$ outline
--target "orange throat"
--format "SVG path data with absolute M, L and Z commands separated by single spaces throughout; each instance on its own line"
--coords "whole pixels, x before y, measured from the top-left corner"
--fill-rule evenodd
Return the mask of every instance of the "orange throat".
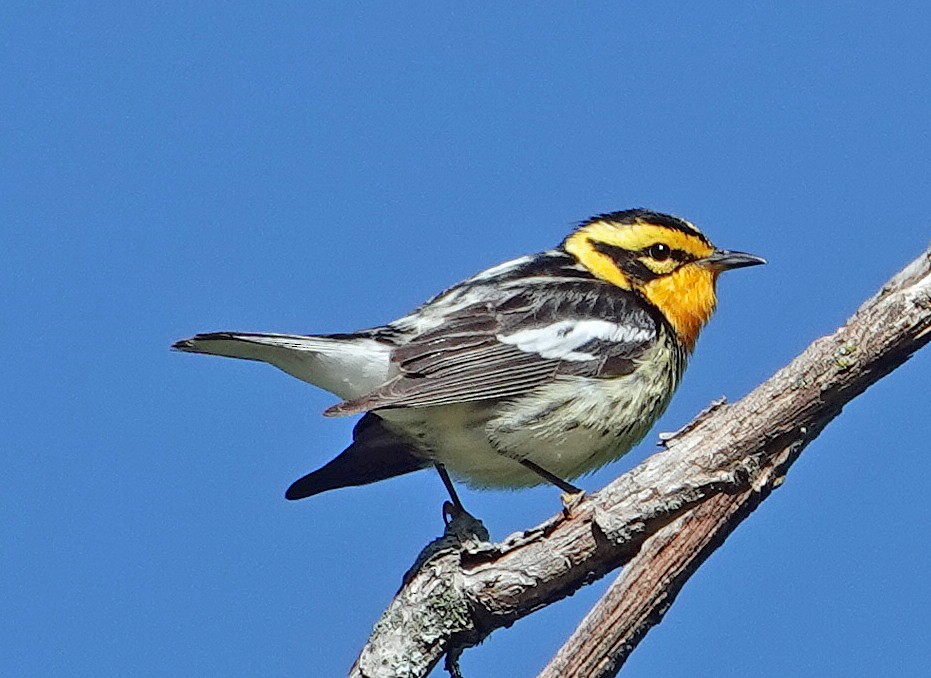
M 694 265 L 686 265 L 669 275 L 660 277 L 644 285 L 641 290 L 644 296 L 660 310 L 672 326 L 679 340 L 688 350 L 692 352 L 700 330 L 713 314 L 717 302 L 715 290 L 716 273 L 706 268 Z

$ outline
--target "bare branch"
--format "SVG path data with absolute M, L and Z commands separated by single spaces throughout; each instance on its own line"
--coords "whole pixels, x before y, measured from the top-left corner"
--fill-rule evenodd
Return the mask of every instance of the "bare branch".
M 757 480 L 750 487 L 733 496 L 721 495 L 698 506 L 648 539 L 639 553 L 631 561 L 539 676 L 545 678 L 584 676 L 588 678 L 615 675 L 641 638 L 661 619 L 687 580 L 704 561 L 782 480 L 788 468 L 801 451 L 800 447 L 763 460 Z M 880 291 L 863 304 L 855 315 L 834 337 L 845 333 L 849 336 L 884 334 L 886 338 L 901 342 L 899 350 L 876 362 L 877 375 L 867 385 L 892 370 L 928 340 L 931 333 L 928 317 L 931 304 L 931 253 L 930 249 L 884 285 Z M 898 337 L 892 336 L 896 328 L 884 332 L 882 326 L 870 324 L 879 321 L 877 307 L 895 294 L 904 295 L 916 322 L 912 325 L 903 317 L 905 331 Z M 838 366 L 847 365 L 857 345 L 844 342 L 838 356 Z M 869 336 L 877 349 L 881 338 Z
M 736 495 L 720 494 L 697 506 L 647 539 L 639 553 L 627 563 L 621 574 L 577 628 L 551 662 L 541 673 L 539 678 L 587 677 L 615 676 L 625 660 L 650 628 L 659 623 L 688 578 L 773 488 L 778 478 L 770 474 L 762 474 L 755 486 Z M 785 453 L 773 466 L 781 466 L 787 458 Z
M 455 659 L 462 648 L 475 645 L 495 630 L 561 598 L 626 563 L 630 565 L 542 675 L 549 676 L 612 676 L 641 637 L 659 620 L 691 573 L 779 482 L 799 454 L 841 410 L 846 403 L 901 364 L 931 338 L 931 248 L 869 299 L 835 334 L 817 340 L 787 366 L 734 405 L 720 404 L 665 442 L 669 449 L 652 457 L 575 506 L 568 515 L 558 515 L 539 526 L 495 544 L 465 545 L 426 562 L 408 581 L 375 629 L 354 668 L 352 676 L 424 676 L 446 652 Z

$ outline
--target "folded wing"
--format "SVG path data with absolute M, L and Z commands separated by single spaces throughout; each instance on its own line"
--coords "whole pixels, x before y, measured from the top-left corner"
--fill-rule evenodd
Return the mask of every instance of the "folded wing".
M 565 374 L 608 378 L 632 372 L 635 360 L 657 340 L 657 323 L 628 292 L 607 293 L 603 286 L 586 285 L 561 286 L 548 294 L 521 292 L 494 302 L 485 301 L 464 307 L 449 316 L 442 326 L 420 334 L 392 351 L 391 362 L 399 374 L 371 392 L 329 408 L 324 414 L 336 416 L 393 407 L 429 407 L 453 403 L 520 396 Z

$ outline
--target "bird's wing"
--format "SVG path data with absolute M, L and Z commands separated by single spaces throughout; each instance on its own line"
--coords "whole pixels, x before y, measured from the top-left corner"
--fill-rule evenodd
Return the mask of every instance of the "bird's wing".
M 391 360 L 398 370 L 398 375 L 370 393 L 329 408 L 324 414 L 336 416 L 394 407 L 425 407 L 480 400 L 515 397 L 552 381 L 561 375 L 612 377 L 632 372 L 635 360 L 658 339 L 658 325 L 633 294 L 598 282 L 581 281 L 555 284 L 549 289 L 522 290 L 452 310 L 440 326 L 422 333 L 393 350 Z

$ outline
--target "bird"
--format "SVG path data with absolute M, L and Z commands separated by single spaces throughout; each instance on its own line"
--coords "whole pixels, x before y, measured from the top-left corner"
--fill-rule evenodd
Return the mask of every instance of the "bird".
M 341 399 L 323 412 L 325 416 L 363 415 L 354 427 L 351 444 L 327 464 L 292 483 L 284 495 L 293 501 L 338 488 L 364 485 L 430 467 L 436 468 L 455 506 L 462 508 L 453 480 L 475 488 L 519 488 L 551 483 L 572 496 L 582 491 L 570 482 L 620 458 L 643 439 L 667 407 L 679 384 L 699 334 L 716 308 L 716 285 L 720 272 L 767 263 L 761 256 L 717 248 L 693 223 L 679 217 L 640 208 L 601 214 L 580 222 L 557 247 L 496 265 L 446 289 L 406 315 L 387 324 L 351 333 L 308 335 L 221 331 L 199 334 L 172 344 L 174 350 L 266 362 Z

